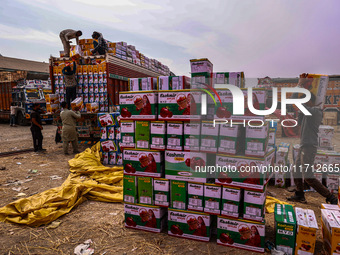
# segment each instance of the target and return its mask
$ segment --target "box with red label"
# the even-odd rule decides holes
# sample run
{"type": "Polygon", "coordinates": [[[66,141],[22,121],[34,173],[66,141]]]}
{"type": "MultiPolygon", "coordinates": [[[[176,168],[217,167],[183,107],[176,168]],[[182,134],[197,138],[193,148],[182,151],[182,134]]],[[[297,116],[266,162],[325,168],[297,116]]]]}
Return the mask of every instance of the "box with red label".
{"type": "Polygon", "coordinates": [[[115,143],[113,143],[115,142],[111,140],[107,140],[105,141],[101,141],[101,150],[102,152],[106,152],[117,151],[117,147],[115,143]]]}
{"type": "Polygon", "coordinates": [[[274,165],[274,155],[275,149],[273,148],[269,148],[265,156],[260,158],[240,156],[225,155],[221,154],[217,154],[216,159],[216,167],[215,171],[216,175],[215,183],[229,186],[243,188],[247,188],[259,191],[263,191],[264,188],[268,181],[271,172],[269,167],[274,165]]]}
{"type": "Polygon", "coordinates": [[[115,122],[114,115],[110,114],[105,114],[99,113],[98,116],[98,125],[102,127],[111,126],[115,125],[115,122]]]}

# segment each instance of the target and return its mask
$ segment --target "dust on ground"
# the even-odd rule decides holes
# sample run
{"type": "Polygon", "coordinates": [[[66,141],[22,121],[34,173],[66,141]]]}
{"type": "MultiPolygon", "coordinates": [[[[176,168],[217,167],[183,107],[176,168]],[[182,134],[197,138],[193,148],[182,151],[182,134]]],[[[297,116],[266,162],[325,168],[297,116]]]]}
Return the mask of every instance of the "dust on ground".
{"type": "MultiPolygon", "coordinates": [[[[91,247],[95,249],[95,254],[237,254],[257,254],[250,252],[216,245],[216,237],[212,238],[212,242],[206,243],[187,240],[169,236],[165,233],[157,234],[127,229],[123,226],[124,212],[122,203],[106,203],[91,201],[86,201],[70,212],[57,220],[62,222],[60,226],[54,229],[49,229],[45,226],[34,228],[6,223],[0,223],[0,248],[1,254],[72,254],[76,246],[88,239],[92,239],[93,243],[91,247]]],[[[0,208],[16,200],[19,193],[24,193],[29,196],[61,185],[68,176],[68,162],[74,155],[64,156],[61,144],[55,144],[54,139],[56,127],[52,125],[44,125],[43,136],[43,147],[48,150],[45,154],[31,152],[23,154],[0,158],[0,167],[5,166],[7,170],[0,170],[0,208]],[[14,181],[25,181],[20,186],[13,185],[3,186],[14,181]],[[55,175],[62,178],[53,180],[49,177],[55,175]],[[20,190],[13,190],[13,188],[20,188],[20,190]]],[[[22,149],[32,148],[32,139],[29,127],[11,127],[7,124],[0,124],[0,152],[22,149]]],[[[298,203],[295,205],[314,210],[319,223],[317,238],[316,254],[324,254],[322,242],[320,219],[320,204],[326,200],[318,194],[310,191],[306,196],[308,205],[298,203]]],[[[266,239],[274,241],[274,214],[266,214],[266,239]]],[[[292,194],[284,189],[269,186],[268,191],[275,197],[284,201],[286,197],[292,194]]],[[[289,138],[279,138],[276,143],[283,141],[293,144],[297,143],[299,139],[289,138]]],[[[334,142],[337,149],[340,144],[340,138],[336,132],[334,142]]],[[[87,145],[80,145],[81,150],[87,149],[87,145]]],[[[290,151],[289,157],[292,163],[292,155],[290,151]]]]}

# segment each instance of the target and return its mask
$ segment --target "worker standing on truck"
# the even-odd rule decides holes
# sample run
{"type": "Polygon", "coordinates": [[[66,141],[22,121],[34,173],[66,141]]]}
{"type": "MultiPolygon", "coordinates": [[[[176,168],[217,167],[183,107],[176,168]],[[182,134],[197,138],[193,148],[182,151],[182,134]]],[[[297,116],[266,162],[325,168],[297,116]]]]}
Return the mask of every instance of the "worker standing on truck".
{"type": "Polygon", "coordinates": [[[16,104],[17,103],[12,102],[10,108],[10,126],[16,127],[15,121],[16,115],[15,116],[16,112],[15,112],[17,107],[16,104]]]}
{"type": "Polygon", "coordinates": [[[63,127],[62,128],[63,151],[65,155],[68,155],[68,148],[69,142],[72,142],[73,152],[75,153],[79,153],[78,148],[78,136],[76,128],[76,119],[82,118],[81,117],[81,113],[80,115],[79,109],[75,109],[76,111],[75,113],[73,110],[69,110],[67,104],[64,100],[61,104],[61,106],[63,110],[60,115],[62,122],[63,127]]]}
{"type": "Polygon", "coordinates": [[[95,55],[105,55],[108,50],[107,42],[106,41],[101,33],[95,31],[92,35],[92,38],[95,39],[93,42],[94,48],[95,49],[91,50],[92,54],[95,55]],[[96,39],[98,41],[95,41],[96,39]]]}
{"type": "Polygon", "coordinates": [[[41,113],[40,104],[36,103],[34,103],[33,106],[33,110],[31,114],[31,129],[33,140],[34,151],[37,152],[41,152],[46,151],[46,150],[42,148],[42,146],[43,136],[41,131],[43,130],[40,113],[41,113]]]}
{"type": "Polygon", "coordinates": [[[76,97],[76,89],[78,82],[77,84],[76,71],[76,64],[77,63],[73,62],[73,70],[70,65],[67,66],[63,68],[62,72],[64,76],[65,85],[66,89],[66,101],[69,108],[71,104],[71,103],[76,97]]]}
{"type": "MultiPolygon", "coordinates": [[[[311,100],[303,105],[312,115],[305,115],[301,112],[299,113],[298,120],[299,126],[301,127],[300,142],[300,146],[297,157],[295,163],[295,168],[293,172],[296,189],[295,195],[288,198],[286,198],[290,201],[306,203],[304,192],[304,183],[302,178],[304,174],[304,179],[306,183],[317,191],[321,195],[326,198],[326,203],[337,204],[339,200],[317,179],[315,177],[313,171],[317,169],[313,167],[314,165],[315,156],[317,152],[319,127],[322,121],[323,114],[321,109],[315,105],[316,98],[314,94],[311,93],[311,100]]],[[[306,75],[302,74],[304,80],[307,78],[307,73],[306,75]]]]}
{"type": "Polygon", "coordinates": [[[70,47],[71,39],[76,39],[76,43],[78,46],[79,42],[79,38],[82,34],[82,31],[78,30],[78,31],[70,29],[66,29],[60,32],[60,38],[62,42],[64,49],[64,51],[65,57],[69,57],[70,53],[70,47]]]}

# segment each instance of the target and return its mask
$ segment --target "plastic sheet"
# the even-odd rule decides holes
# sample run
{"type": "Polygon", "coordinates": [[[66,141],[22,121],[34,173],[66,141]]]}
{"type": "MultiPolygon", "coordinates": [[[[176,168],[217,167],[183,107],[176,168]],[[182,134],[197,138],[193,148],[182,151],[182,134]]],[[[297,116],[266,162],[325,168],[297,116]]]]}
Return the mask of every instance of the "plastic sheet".
{"type": "Polygon", "coordinates": [[[50,189],[30,197],[17,200],[0,209],[0,221],[9,222],[31,226],[38,226],[52,222],[61,216],[67,213],[80,204],[88,199],[105,202],[122,202],[123,198],[123,167],[118,166],[112,167],[103,166],[100,161],[100,143],[96,143],[91,149],[87,149],[69,161],[70,169],[70,174],[63,184],[59,187],[50,189]]]}

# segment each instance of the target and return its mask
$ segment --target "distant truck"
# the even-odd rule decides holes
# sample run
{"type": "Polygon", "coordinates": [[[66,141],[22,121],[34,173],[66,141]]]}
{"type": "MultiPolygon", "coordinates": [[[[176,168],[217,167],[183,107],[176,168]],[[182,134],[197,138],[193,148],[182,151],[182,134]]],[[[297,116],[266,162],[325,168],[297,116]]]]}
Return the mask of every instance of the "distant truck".
{"type": "MultiPolygon", "coordinates": [[[[16,118],[16,123],[20,125],[26,125],[30,123],[30,117],[32,110],[33,103],[38,103],[41,105],[41,109],[46,112],[46,104],[44,92],[43,88],[39,88],[27,85],[26,80],[19,82],[0,82],[0,120],[10,120],[10,106],[13,101],[17,107],[15,112],[16,118]]],[[[53,118],[52,114],[42,114],[42,120],[46,122],[46,124],[52,124],[53,118]]]]}

